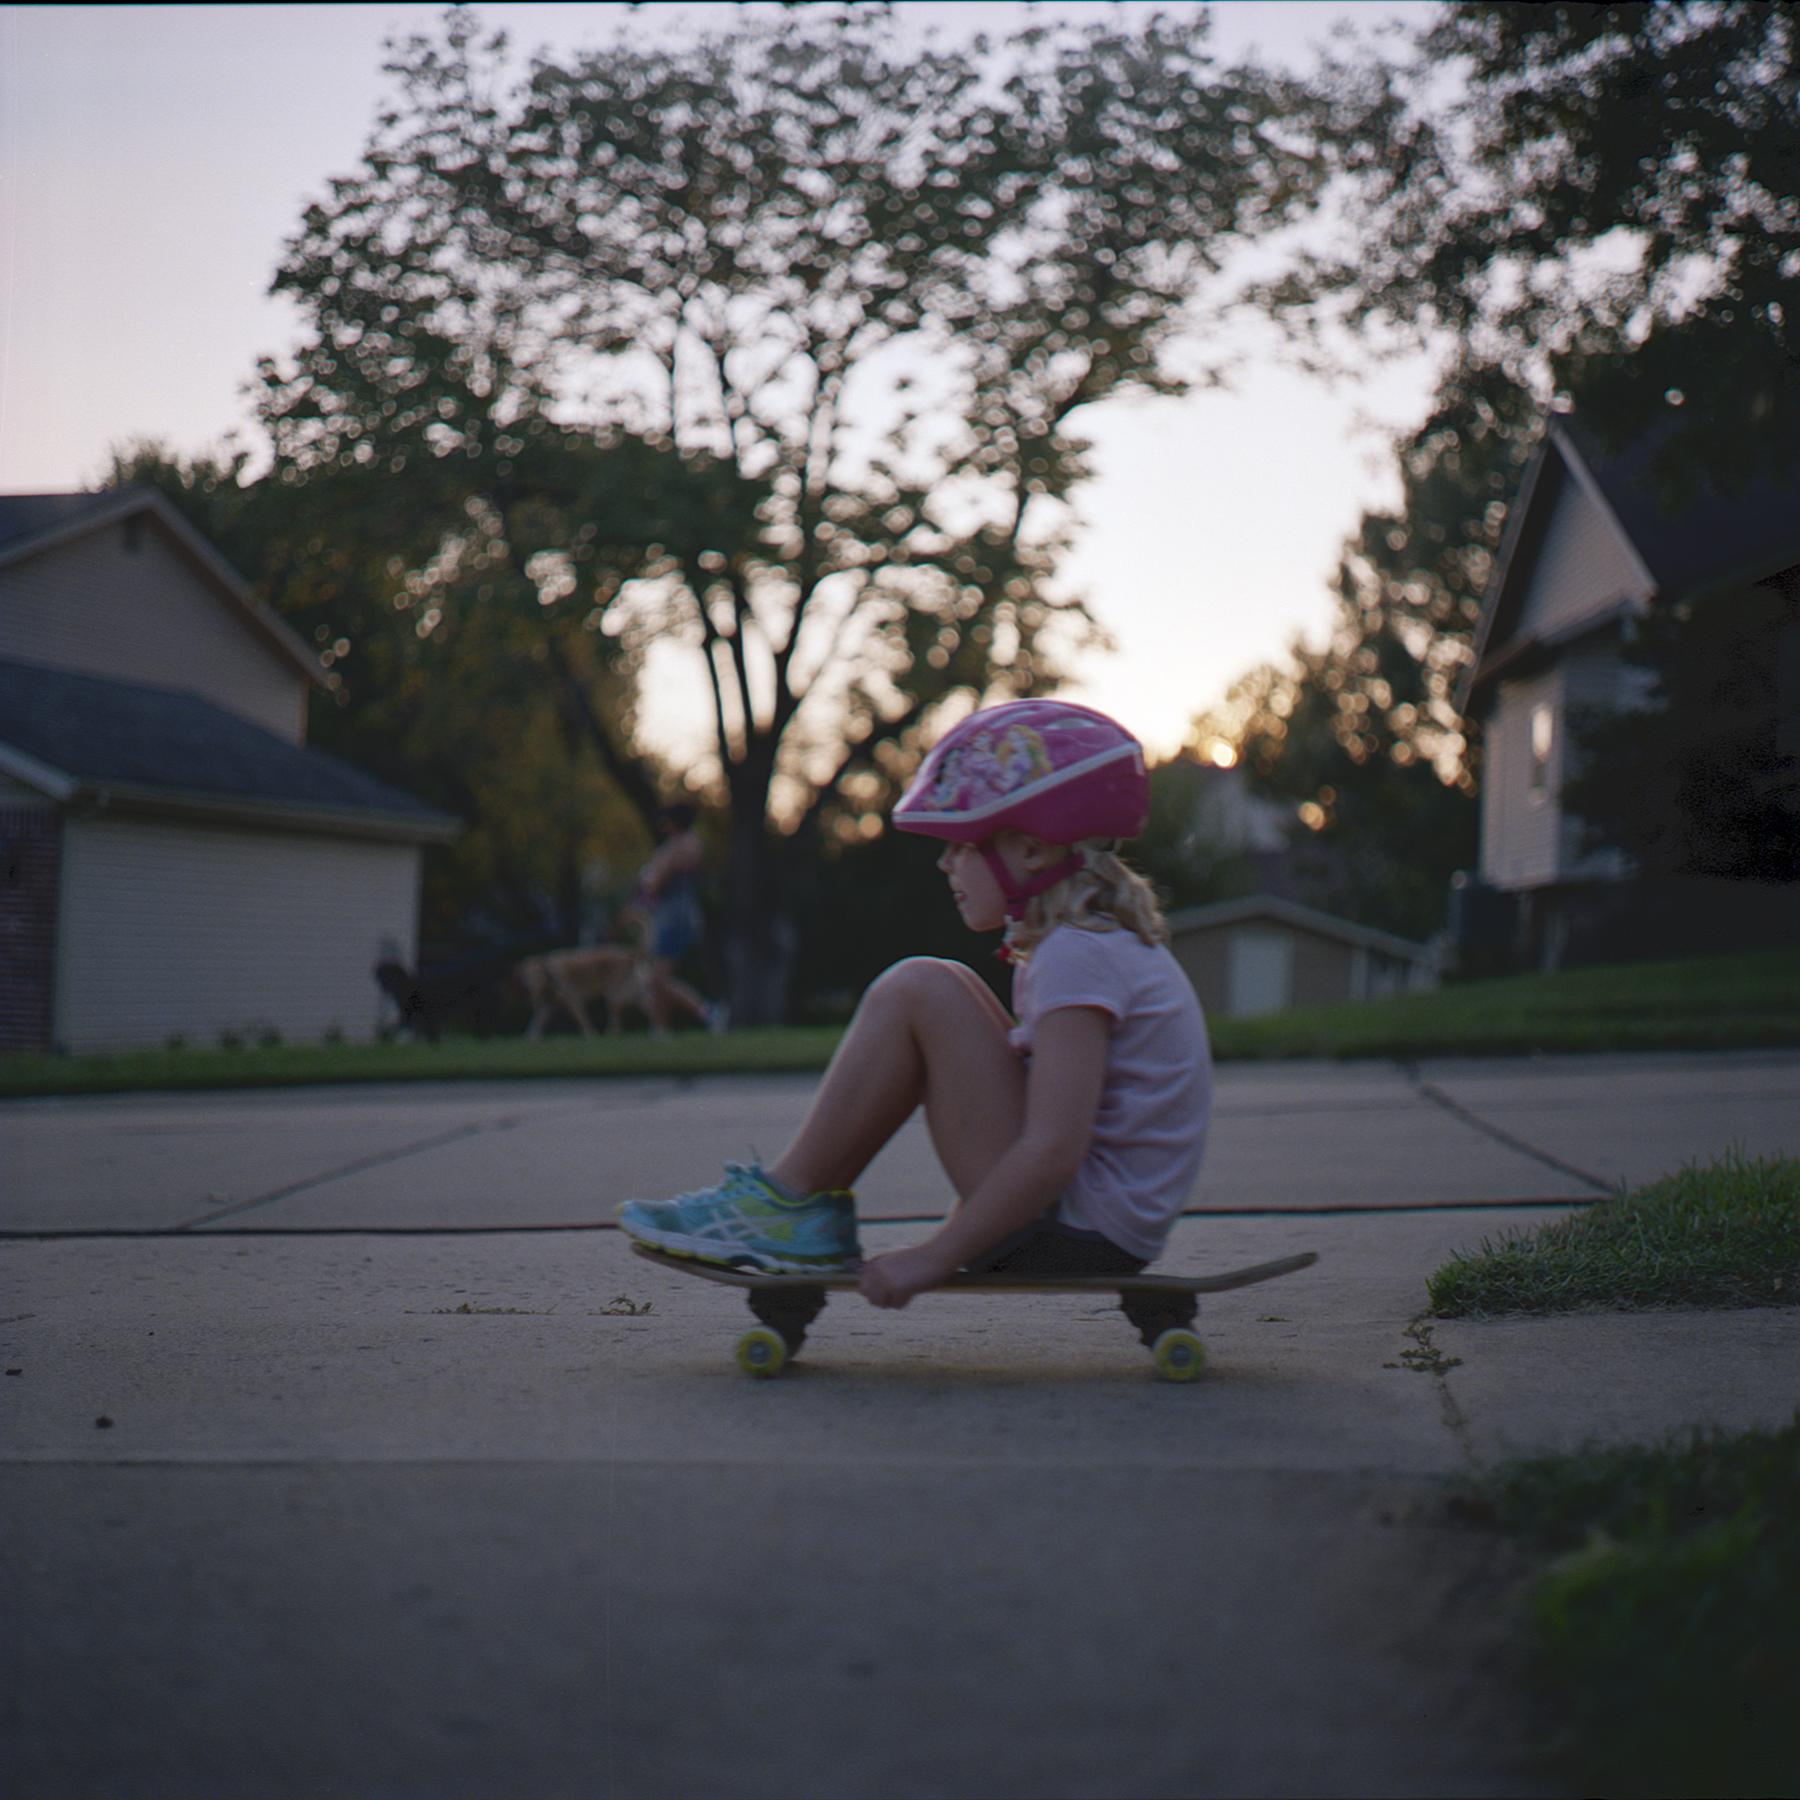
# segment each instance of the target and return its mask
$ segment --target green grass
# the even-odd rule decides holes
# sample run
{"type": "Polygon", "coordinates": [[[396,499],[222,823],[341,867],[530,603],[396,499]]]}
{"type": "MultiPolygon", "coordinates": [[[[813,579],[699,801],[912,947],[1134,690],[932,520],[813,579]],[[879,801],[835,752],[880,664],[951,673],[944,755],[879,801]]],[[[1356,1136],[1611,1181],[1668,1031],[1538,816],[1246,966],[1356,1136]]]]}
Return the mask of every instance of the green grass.
{"type": "Polygon", "coordinates": [[[1433,1312],[1442,1317],[1668,1307],[1739,1307],[1800,1302],[1800,1159],[1748,1159],[1734,1155],[1707,1167],[1692,1166],[1646,1187],[1605,1200],[1564,1219],[1490,1240],[1434,1272],[1427,1284],[1433,1312]]]}
{"type": "Polygon", "coordinates": [[[1390,1058],[1690,1048],[1737,1048],[1800,1044],[1800,948],[1728,956],[1576,969],[1446,985],[1432,992],[1212,1024],[1215,1050],[1221,1059],[1275,1057],[1390,1058]]]}
{"type": "MultiPolygon", "coordinates": [[[[1569,971],[1454,984],[1436,992],[1210,1024],[1218,1060],[1319,1057],[1417,1059],[1438,1056],[1800,1045],[1800,949],[1569,971]]],[[[614,1039],[451,1039],[433,1047],[410,1042],[157,1050],[73,1057],[0,1053],[0,1096],[434,1079],[493,1079],[815,1071],[823,1068],[841,1032],[833,1026],[728,1033],[719,1039],[687,1031],[658,1042],[636,1032],[614,1039]]]]}
{"type": "MultiPolygon", "coordinates": [[[[1546,1559],[1528,1586],[1525,1612],[1531,1670],[1558,1722],[1550,1756],[1579,1791],[1619,1796],[1797,1794],[1800,1790],[1800,1417],[1779,1433],[1696,1433],[1685,1443],[1615,1448],[1511,1462],[1482,1484],[1495,1519],[1546,1559]]],[[[1509,1235],[1443,1267],[1427,1283],[1439,1316],[1556,1312],[1591,1308],[1738,1307],[1800,1300],[1800,1160],[1730,1157],[1708,1168],[1696,1166],[1533,1231],[1509,1235]]]]}
{"type": "Polygon", "coordinates": [[[691,1075],[723,1073],[782,1073],[822,1069],[842,1032],[833,1026],[731,1032],[719,1037],[686,1031],[656,1041],[641,1033],[587,1039],[573,1034],[531,1041],[520,1038],[447,1038],[436,1045],[404,1040],[366,1044],[276,1044],[258,1047],[157,1049],[70,1057],[22,1053],[0,1056],[0,1095],[68,1094],[119,1091],[212,1089],[400,1081],[691,1075]]]}
{"type": "Polygon", "coordinates": [[[1526,1593],[1531,1668],[1559,1722],[1551,1755],[1580,1791],[1610,1795],[1732,1796],[1800,1793],[1800,1475],[1800,1422],[1777,1432],[1709,1433],[1651,1448],[1630,1447],[1517,1462],[1495,1472],[1485,1491],[1499,1523],[1547,1557],[1526,1593]]]}

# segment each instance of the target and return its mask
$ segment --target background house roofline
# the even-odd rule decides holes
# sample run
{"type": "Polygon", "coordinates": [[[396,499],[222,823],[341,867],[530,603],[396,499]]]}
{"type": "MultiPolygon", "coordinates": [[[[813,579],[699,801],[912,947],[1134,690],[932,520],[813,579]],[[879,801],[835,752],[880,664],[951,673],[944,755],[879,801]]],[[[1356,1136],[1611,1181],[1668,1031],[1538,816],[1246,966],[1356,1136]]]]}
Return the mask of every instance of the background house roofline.
{"type": "Polygon", "coordinates": [[[406,844],[449,843],[463,831],[461,820],[435,812],[406,813],[243,797],[224,797],[191,791],[83,781],[65,803],[74,813],[150,817],[215,825],[230,825],[312,835],[359,838],[406,844]]]}
{"type": "MultiPolygon", "coordinates": [[[[1508,594],[1512,573],[1528,529],[1540,538],[1543,528],[1533,503],[1551,460],[1552,440],[1547,430],[1535,447],[1521,479],[1519,492],[1508,511],[1504,532],[1481,608],[1471,646],[1471,657],[1452,700],[1458,712],[1466,715],[1488,657],[1488,646],[1508,594]]],[[[1554,472],[1547,478],[1554,483],[1561,477],[1554,472]]]]}
{"type": "Polygon", "coordinates": [[[93,504],[79,506],[38,529],[32,529],[0,542],[0,569],[24,561],[140,515],[148,515],[167,533],[174,545],[231,604],[286,658],[312,687],[324,685],[325,673],[311,649],[284,621],[254,598],[247,581],[160,491],[144,484],[86,495],[0,496],[0,506],[7,500],[89,500],[93,504]]]}
{"type": "Polygon", "coordinates": [[[1660,590],[1662,583],[1646,561],[1633,536],[1574,435],[1557,415],[1548,421],[1547,436],[1555,443],[1566,467],[1601,512],[1618,539],[1640,579],[1646,596],[1653,596],[1660,590]]]}
{"type": "Polygon", "coordinates": [[[1355,946],[1412,961],[1427,961],[1433,954],[1429,946],[1344,919],[1274,895],[1260,894],[1179,910],[1166,916],[1171,933],[1242,923],[1265,918],[1355,946]]]}

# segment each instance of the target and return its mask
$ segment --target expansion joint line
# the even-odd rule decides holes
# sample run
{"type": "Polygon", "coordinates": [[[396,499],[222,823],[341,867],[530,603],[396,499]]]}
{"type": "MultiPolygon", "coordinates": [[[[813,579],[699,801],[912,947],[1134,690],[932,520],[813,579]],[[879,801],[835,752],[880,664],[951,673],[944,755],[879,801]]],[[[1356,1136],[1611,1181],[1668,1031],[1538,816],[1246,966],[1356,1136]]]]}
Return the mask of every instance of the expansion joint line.
{"type": "Polygon", "coordinates": [[[1549,1168],[1581,1182],[1599,1194],[1610,1195],[1616,1191],[1616,1184],[1608,1182],[1489,1122],[1422,1077],[1415,1065],[1401,1061],[1399,1066],[1417,1094],[1491,1140],[1528,1157],[1549,1168]]]}

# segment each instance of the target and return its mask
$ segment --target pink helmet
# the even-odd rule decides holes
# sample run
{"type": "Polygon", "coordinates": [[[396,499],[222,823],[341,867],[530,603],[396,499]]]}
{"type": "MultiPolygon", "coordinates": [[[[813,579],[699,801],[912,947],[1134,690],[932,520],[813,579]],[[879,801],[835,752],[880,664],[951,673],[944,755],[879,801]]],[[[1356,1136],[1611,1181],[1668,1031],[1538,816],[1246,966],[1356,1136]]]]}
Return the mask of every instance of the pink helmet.
{"type": "Polygon", "coordinates": [[[892,822],[900,829],[976,845],[1009,828],[1055,844],[1072,844],[1095,838],[1132,838],[1142,829],[1148,815],[1149,787],[1141,744],[1113,720],[1090,709],[1056,699],[1014,701],[974,714],[954,728],[932,750],[894,809],[892,822]]]}

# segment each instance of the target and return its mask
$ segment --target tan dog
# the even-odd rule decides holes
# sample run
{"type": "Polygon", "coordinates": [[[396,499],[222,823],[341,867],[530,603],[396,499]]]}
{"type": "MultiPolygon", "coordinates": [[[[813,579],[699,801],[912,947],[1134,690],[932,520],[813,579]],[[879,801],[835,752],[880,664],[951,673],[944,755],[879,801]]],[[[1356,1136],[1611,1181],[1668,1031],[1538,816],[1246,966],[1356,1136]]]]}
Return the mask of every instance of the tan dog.
{"type": "Polygon", "coordinates": [[[594,1000],[606,1001],[608,1034],[622,1031],[624,1009],[631,1005],[649,1017],[650,975],[648,963],[639,951],[625,945],[613,944],[553,951],[521,961],[512,971],[534,1007],[526,1037],[538,1038],[552,1013],[560,1007],[570,1014],[585,1036],[595,1032],[586,1006],[594,1000]]]}

